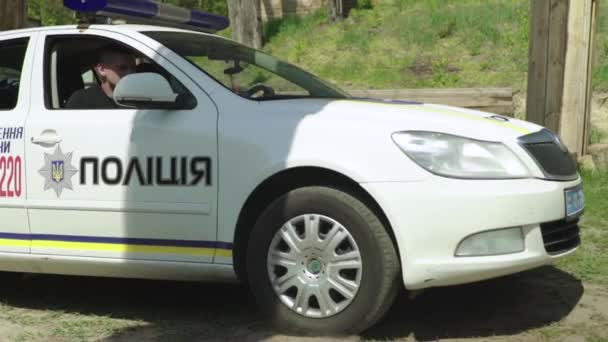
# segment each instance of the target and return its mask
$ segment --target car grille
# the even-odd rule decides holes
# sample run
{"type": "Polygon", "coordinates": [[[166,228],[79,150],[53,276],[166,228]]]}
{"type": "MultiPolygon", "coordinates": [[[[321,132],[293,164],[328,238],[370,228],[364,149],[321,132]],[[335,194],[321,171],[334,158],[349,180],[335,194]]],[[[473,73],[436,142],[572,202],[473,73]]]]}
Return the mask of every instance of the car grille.
{"type": "Polygon", "coordinates": [[[572,158],[568,154],[567,152],[563,152],[559,146],[553,142],[548,143],[533,143],[524,145],[537,162],[546,173],[552,176],[559,176],[564,177],[576,175],[576,166],[572,158]]]}
{"type": "Polygon", "coordinates": [[[545,249],[548,254],[555,255],[568,251],[578,246],[581,243],[578,224],[579,220],[578,218],[571,221],[561,220],[540,224],[545,249]]]}
{"type": "Polygon", "coordinates": [[[577,177],[577,169],[576,164],[565,147],[556,139],[555,135],[548,130],[541,131],[519,138],[520,143],[533,158],[543,171],[547,179],[558,180],[575,180],[577,177]]]}

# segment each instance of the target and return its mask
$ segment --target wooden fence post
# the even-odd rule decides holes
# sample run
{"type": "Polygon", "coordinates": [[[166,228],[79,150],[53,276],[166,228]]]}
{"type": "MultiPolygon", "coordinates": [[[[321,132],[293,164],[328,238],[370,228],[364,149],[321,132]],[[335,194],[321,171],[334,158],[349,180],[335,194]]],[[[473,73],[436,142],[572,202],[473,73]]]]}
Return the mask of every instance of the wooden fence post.
{"type": "Polygon", "coordinates": [[[26,26],[26,11],[25,0],[0,0],[0,31],[13,29],[22,28],[26,26]]]}
{"type": "Polygon", "coordinates": [[[564,79],[564,92],[560,132],[561,136],[572,152],[576,152],[580,156],[586,154],[591,128],[591,100],[593,91],[592,86],[592,73],[595,30],[599,0],[571,0],[568,25],[568,47],[566,53],[566,59],[564,79]]]}
{"type": "Polygon", "coordinates": [[[560,135],[570,151],[580,156],[585,153],[589,138],[592,59],[593,43],[597,10],[599,0],[531,0],[531,20],[529,57],[527,108],[527,119],[550,128],[560,135]]]}

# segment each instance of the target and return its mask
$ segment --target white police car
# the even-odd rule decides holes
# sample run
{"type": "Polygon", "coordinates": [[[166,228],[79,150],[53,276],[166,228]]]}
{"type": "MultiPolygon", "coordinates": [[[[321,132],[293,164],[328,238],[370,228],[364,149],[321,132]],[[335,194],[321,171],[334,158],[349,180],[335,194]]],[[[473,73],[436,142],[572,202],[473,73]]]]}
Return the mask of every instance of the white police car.
{"type": "MultiPolygon", "coordinates": [[[[534,124],[475,111],[428,104],[355,99],[310,74],[266,54],[210,34],[158,26],[108,25],[84,25],[19,30],[0,33],[0,269],[10,271],[159,279],[221,281],[238,279],[248,283],[264,312],[286,329],[309,334],[352,333],[366,329],[383,316],[401,286],[411,290],[472,282],[545,265],[574,251],[580,243],[577,223],[584,206],[580,177],[564,146],[554,134],[534,124]],[[122,45],[155,71],[125,75],[113,92],[118,109],[65,109],[67,100],[75,91],[100,82],[91,69],[99,49],[109,42],[122,45]]],[[[164,14],[174,20],[186,17],[211,31],[227,25],[223,18],[164,7],[147,0],[135,2],[77,0],[72,5],[81,11],[110,12],[124,16],[164,14]]]]}

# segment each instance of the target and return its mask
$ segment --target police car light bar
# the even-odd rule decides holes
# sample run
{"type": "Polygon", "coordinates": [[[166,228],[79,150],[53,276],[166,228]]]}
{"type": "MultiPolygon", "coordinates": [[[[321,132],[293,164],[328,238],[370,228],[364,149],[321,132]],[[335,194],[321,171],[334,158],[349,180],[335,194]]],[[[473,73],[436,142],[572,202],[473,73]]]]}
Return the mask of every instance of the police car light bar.
{"type": "Polygon", "coordinates": [[[229,20],[225,17],[194,10],[190,10],[167,4],[160,4],[152,0],[64,0],[64,6],[81,14],[87,17],[95,16],[125,19],[132,23],[147,24],[153,24],[185,28],[208,32],[215,32],[229,27],[229,20]]]}

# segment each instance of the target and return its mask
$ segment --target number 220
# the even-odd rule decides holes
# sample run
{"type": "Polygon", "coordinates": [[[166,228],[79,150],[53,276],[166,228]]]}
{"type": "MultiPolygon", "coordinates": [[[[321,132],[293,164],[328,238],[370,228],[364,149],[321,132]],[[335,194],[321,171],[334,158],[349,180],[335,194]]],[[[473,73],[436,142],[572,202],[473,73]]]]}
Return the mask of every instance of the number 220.
{"type": "Polygon", "coordinates": [[[21,168],[22,162],[20,156],[12,157],[14,156],[0,156],[0,197],[20,197],[21,193],[21,185],[22,177],[21,168]]]}

